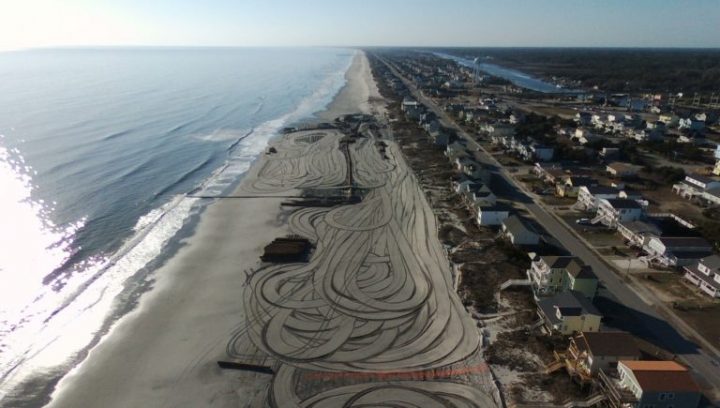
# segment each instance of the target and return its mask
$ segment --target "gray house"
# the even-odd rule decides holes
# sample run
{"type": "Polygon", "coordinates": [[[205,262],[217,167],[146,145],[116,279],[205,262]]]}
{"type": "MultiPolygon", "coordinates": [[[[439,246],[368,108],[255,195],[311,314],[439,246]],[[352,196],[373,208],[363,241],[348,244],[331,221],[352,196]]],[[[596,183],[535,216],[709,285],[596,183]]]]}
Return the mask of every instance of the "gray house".
{"type": "Polygon", "coordinates": [[[515,215],[513,215],[502,221],[501,231],[503,236],[509,240],[514,245],[538,245],[541,237],[519,217],[515,215]]]}

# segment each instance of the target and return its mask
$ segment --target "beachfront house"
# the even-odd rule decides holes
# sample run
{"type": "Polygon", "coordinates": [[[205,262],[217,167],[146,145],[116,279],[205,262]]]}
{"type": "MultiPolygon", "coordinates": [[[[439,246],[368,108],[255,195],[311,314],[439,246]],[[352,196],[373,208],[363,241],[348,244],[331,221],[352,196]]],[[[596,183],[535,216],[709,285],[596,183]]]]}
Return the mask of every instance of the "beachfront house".
{"type": "Polygon", "coordinates": [[[560,356],[571,376],[578,376],[581,380],[588,381],[595,376],[601,369],[606,371],[616,369],[620,360],[633,361],[639,360],[644,356],[636,338],[627,332],[580,332],[570,338],[570,343],[567,351],[560,356]]]}
{"type": "Polygon", "coordinates": [[[477,181],[466,178],[462,178],[457,181],[453,181],[452,184],[454,191],[459,194],[462,194],[469,191],[474,185],[481,184],[477,181]]]}
{"type": "Polygon", "coordinates": [[[518,216],[516,215],[512,215],[502,221],[501,234],[514,245],[538,245],[540,241],[540,237],[538,233],[518,216]]]}
{"type": "Polygon", "coordinates": [[[464,193],[463,196],[470,210],[476,212],[479,207],[492,206],[497,203],[497,198],[491,190],[483,183],[476,183],[469,188],[469,190],[464,193]]]}
{"type": "Polygon", "coordinates": [[[474,160],[467,157],[458,157],[455,161],[455,166],[463,175],[476,180],[480,180],[484,183],[489,184],[491,179],[491,173],[487,167],[482,165],[474,160]]]}
{"type": "Polygon", "coordinates": [[[549,298],[542,299],[537,302],[538,308],[538,315],[542,319],[544,326],[548,332],[568,335],[578,332],[594,332],[599,330],[602,316],[589,299],[579,292],[575,291],[566,291],[549,298]]]}
{"type": "Polygon", "coordinates": [[[446,147],[445,154],[451,162],[455,162],[458,157],[464,157],[469,155],[466,146],[458,142],[453,142],[446,147]]]}
{"type": "Polygon", "coordinates": [[[439,129],[431,130],[428,133],[432,141],[433,145],[440,147],[446,147],[449,142],[449,135],[445,132],[439,129]]]}
{"type": "Polygon", "coordinates": [[[645,361],[619,360],[616,371],[600,371],[600,384],[607,398],[607,402],[611,407],[654,408],[697,408],[702,397],[701,390],[697,383],[695,382],[687,368],[674,361],[645,361]]]}
{"type": "Polygon", "coordinates": [[[598,280],[593,272],[591,267],[584,264],[579,258],[572,256],[538,256],[534,254],[530,254],[531,260],[531,266],[526,272],[528,279],[531,283],[531,287],[536,298],[552,296],[565,291],[572,290],[580,293],[589,298],[594,298],[598,285],[598,280]]]}
{"type": "Polygon", "coordinates": [[[684,267],[685,272],[684,276],[688,281],[697,286],[706,294],[714,298],[720,297],[720,256],[714,254],[703,258],[693,264],[684,267]]]}
{"type": "Polygon", "coordinates": [[[509,217],[509,208],[503,205],[497,204],[492,205],[480,206],[477,209],[477,213],[476,220],[479,226],[500,226],[505,219],[509,217]]]}

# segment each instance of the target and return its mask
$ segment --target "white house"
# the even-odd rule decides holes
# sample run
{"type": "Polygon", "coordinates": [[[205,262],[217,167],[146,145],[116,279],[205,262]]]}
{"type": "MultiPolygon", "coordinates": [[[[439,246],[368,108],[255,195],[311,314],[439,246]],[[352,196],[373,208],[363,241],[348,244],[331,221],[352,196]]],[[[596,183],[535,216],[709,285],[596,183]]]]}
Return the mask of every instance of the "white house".
{"type": "Polygon", "coordinates": [[[684,267],[685,272],[684,277],[689,281],[700,288],[705,293],[714,298],[720,297],[720,256],[716,255],[710,255],[710,256],[700,259],[697,263],[684,267]]]}
{"type": "Polygon", "coordinates": [[[619,381],[615,384],[607,384],[617,391],[610,398],[623,398],[619,401],[610,401],[610,406],[617,406],[641,408],[696,408],[699,404],[702,396],[700,388],[686,368],[674,361],[664,361],[620,360],[617,365],[617,370],[619,381]],[[630,398],[626,397],[629,393],[630,398]]]}
{"type": "Polygon", "coordinates": [[[603,186],[581,186],[578,191],[578,200],[573,206],[574,209],[593,211],[597,210],[599,204],[599,200],[604,199],[611,199],[618,198],[620,193],[619,189],[613,187],[603,186]]]}
{"type": "Polygon", "coordinates": [[[501,225],[502,221],[506,219],[509,215],[509,210],[507,207],[495,204],[497,205],[479,206],[477,210],[477,216],[476,220],[478,225],[485,226],[497,226],[501,225]]]}
{"type": "Polygon", "coordinates": [[[611,228],[616,228],[619,223],[624,223],[639,220],[644,215],[643,207],[636,200],[617,198],[599,199],[598,204],[598,209],[595,217],[592,221],[593,224],[597,223],[601,223],[611,228]]]}
{"type": "Polygon", "coordinates": [[[655,263],[665,266],[685,266],[693,263],[711,254],[713,249],[712,245],[704,239],[699,237],[662,237],[651,237],[643,248],[647,255],[639,258],[642,261],[648,264],[655,263]]]}
{"type": "Polygon", "coordinates": [[[641,248],[648,242],[651,237],[658,237],[662,235],[663,231],[659,226],[652,222],[637,220],[626,222],[619,222],[617,225],[617,230],[626,242],[627,246],[641,248]]]}
{"type": "Polygon", "coordinates": [[[685,198],[689,199],[701,194],[705,191],[718,188],[720,187],[720,180],[698,175],[686,175],[685,179],[680,182],[673,185],[673,191],[685,198]]]}

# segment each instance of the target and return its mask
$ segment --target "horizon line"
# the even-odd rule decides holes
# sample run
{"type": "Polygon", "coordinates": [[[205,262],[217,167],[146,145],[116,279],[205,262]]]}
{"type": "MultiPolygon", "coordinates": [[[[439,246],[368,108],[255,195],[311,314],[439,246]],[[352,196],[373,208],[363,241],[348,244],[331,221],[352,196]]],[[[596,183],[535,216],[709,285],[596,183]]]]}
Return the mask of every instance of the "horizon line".
{"type": "Polygon", "coordinates": [[[641,46],[626,45],[622,46],[612,45],[603,46],[599,45],[574,45],[570,46],[558,45],[133,45],[129,44],[123,45],[107,44],[109,45],[58,45],[23,47],[17,48],[0,49],[0,52],[40,51],[45,50],[114,49],[201,49],[206,48],[221,49],[244,48],[335,48],[368,49],[396,48],[401,49],[569,49],[600,49],[673,50],[715,50],[720,51],[720,46],[641,46]]]}

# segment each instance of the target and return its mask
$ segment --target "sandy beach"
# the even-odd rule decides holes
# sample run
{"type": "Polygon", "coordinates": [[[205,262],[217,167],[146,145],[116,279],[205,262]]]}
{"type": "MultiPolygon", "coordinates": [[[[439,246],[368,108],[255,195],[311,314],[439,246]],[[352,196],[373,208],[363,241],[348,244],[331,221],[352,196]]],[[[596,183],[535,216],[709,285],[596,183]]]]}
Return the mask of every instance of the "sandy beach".
{"type": "MultiPolygon", "coordinates": [[[[195,233],[175,256],[156,272],[156,286],[141,298],[138,308],[121,319],[80,365],[60,382],[50,407],[208,407],[326,407],[379,405],[391,397],[400,406],[494,406],[492,378],[479,355],[479,332],[453,291],[448,261],[437,236],[434,215],[395,143],[379,141],[371,125],[361,124],[353,142],[341,130],[311,130],[284,135],[271,143],[278,152],[260,157],[249,171],[232,197],[218,199],[205,211],[195,233]],[[308,263],[270,264],[258,261],[265,244],[290,233],[306,237],[316,246],[308,263]],[[333,206],[281,207],[284,197],[296,197],[302,191],[339,197],[362,196],[362,201],[333,206]],[[220,369],[216,361],[231,359],[271,367],[275,375],[220,369]]],[[[347,74],[347,84],[327,110],[317,116],[326,120],[345,113],[380,113],[384,109],[365,56],[358,52],[347,74]]]]}
{"type": "Polygon", "coordinates": [[[375,82],[372,77],[372,73],[367,59],[362,53],[358,53],[354,58],[345,76],[347,82],[326,110],[319,112],[316,116],[324,120],[331,121],[337,117],[346,114],[361,113],[382,115],[385,111],[383,99],[378,90],[375,82]]]}

